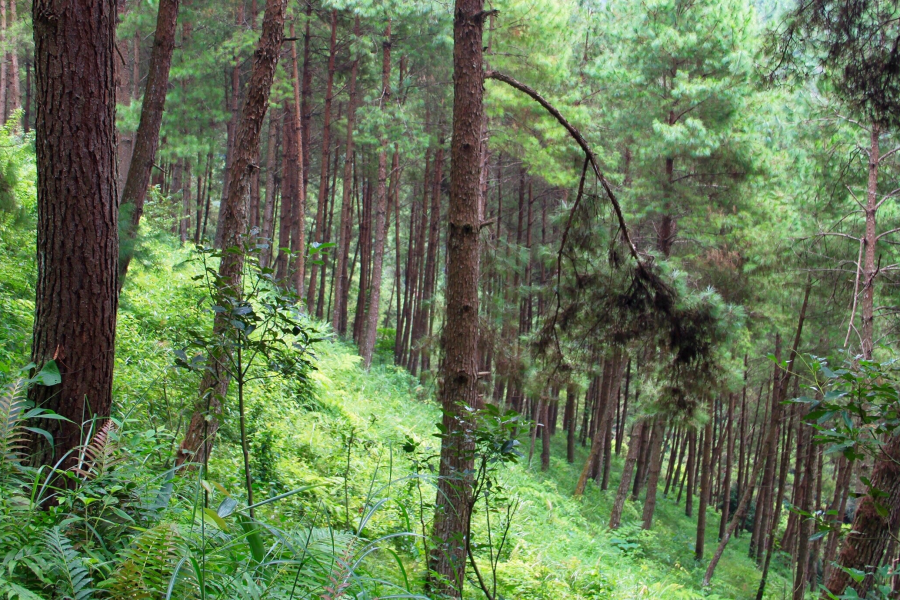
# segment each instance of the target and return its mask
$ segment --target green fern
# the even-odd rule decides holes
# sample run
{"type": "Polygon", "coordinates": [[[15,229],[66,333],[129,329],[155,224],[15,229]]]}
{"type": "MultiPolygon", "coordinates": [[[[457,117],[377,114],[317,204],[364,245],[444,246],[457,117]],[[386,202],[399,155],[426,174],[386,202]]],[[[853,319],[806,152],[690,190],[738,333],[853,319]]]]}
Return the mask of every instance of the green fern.
{"type": "Polygon", "coordinates": [[[73,600],[84,600],[92,597],[95,590],[91,587],[92,579],[79,554],[74,548],[70,542],[57,526],[45,532],[44,541],[51,555],[57,578],[57,589],[62,592],[64,598],[69,598],[73,600]]]}
{"type": "Polygon", "coordinates": [[[42,600],[41,596],[34,593],[23,587],[0,576],[0,596],[7,600],[42,600]]]}
{"type": "Polygon", "coordinates": [[[107,419],[92,438],[90,442],[80,447],[77,455],[76,464],[71,470],[84,480],[96,479],[106,474],[116,465],[125,460],[124,456],[116,457],[116,451],[118,447],[115,424],[111,419],[107,419]]]}
{"type": "Polygon", "coordinates": [[[163,523],[144,531],[134,539],[130,547],[122,553],[122,561],[107,581],[103,585],[113,597],[132,600],[155,598],[160,598],[166,593],[170,576],[177,558],[177,549],[176,542],[178,533],[174,524],[163,523]]]}
{"type": "Polygon", "coordinates": [[[22,461],[23,455],[21,451],[25,446],[27,439],[24,415],[27,402],[25,380],[19,379],[6,386],[0,397],[0,475],[4,475],[8,469],[17,465],[22,461]]]}

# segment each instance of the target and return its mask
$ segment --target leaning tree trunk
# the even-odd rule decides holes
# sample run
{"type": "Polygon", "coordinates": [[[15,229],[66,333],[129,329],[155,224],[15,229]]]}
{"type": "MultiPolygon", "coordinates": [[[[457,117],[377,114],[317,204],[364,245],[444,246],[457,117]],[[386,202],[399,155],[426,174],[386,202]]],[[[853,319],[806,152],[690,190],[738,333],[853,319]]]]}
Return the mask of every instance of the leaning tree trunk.
{"type": "MultiPolygon", "coordinates": [[[[281,46],[283,42],[286,0],[267,0],[260,39],[255,53],[253,68],[236,136],[229,178],[229,190],[220,218],[224,219],[222,231],[223,249],[240,248],[248,227],[248,215],[251,175],[256,166],[254,162],[281,46]]],[[[222,401],[227,391],[229,376],[223,366],[228,359],[211,357],[212,367],[204,375],[201,382],[201,398],[195,408],[177,459],[178,465],[191,458],[196,463],[207,461],[222,414],[222,401]]],[[[241,293],[244,253],[240,252],[225,252],[219,267],[219,275],[237,296],[241,293]]],[[[227,325],[222,313],[217,313],[213,329],[220,333],[227,325]]]]}
{"type": "MultiPolygon", "coordinates": [[[[365,369],[369,369],[372,361],[377,334],[383,266],[388,225],[387,216],[388,195],[386,186],[387,178],[387,154],[388,140],[385,133],[381,138],[378,165],[377,202],[375,207],[374,246],[369,285],[369,294],[368,309],[365,315],[364,331],[361,340],[360,348],[365,369]]],[[[391,96],[390,85],[391,53],[391,22],[388,18],[383,45],[382,80],[381,111],[384,116],[391,96]]]]}
{"type": "Polygon", "coordinates": [[[115,116],[115,3],[108,0],[34,0],[33,13],[37,91],[36,148],[37,178],[37,278],[32,360],[39,366],[55,359],[62,381],[53,387],[34,386],[29,397],[37,405],[54,411],[70,421],[48,420],[40,425],[53,435],[53,444],[38,434],[30,440],[31,461],[35,465],[53,464],[80,443],[87,428],[82,424],[93,417],[104,418],[110,415],[116,327],[118,247],[115,116]]]}
{"type": "Polygon", "coordinates": [[[622,476],[618,488],[610,518],[609,525],[610,529],[617,529],[620,525],[622,514],[627,497],[630,490],[635,464],[637,462],[640,445],[639,441],[642,436],[642,432],[646,422],[638,420],[634,426],[631,433],[628,450],[622,472],[622,476]]]}
{"type": "Polygon", "coordinates": [[[131,160],[121,197],[122,232],[119,265],[119,289],[123,285],[130,262],[134,255],[138,230],[157,149],[168,84],[172,55],[174,47],[179,0],[160,0],[156,28],[138,129],[134,135],[131,160]]]}
{"type": "Polygon", "coordinates": [[[453,131],[451,147],[451,189],[450,193],[446,299],[446,321],[454,326],[443,328],[441,379],[439,396],[444,412],[439,474],[434,523],[434,536],[437,541],[429,559],[431,592],[460,599],[463,590],[471,499],[471,479],[474,423],[468,407],[478,407],[478,374],[479,304],[478,291],[480,263],[481,141],[484,110],[483,101],[484,87],[482,65],[483,45],[484,0],[456,0],[454,24],[454,86],[453,131]]]}

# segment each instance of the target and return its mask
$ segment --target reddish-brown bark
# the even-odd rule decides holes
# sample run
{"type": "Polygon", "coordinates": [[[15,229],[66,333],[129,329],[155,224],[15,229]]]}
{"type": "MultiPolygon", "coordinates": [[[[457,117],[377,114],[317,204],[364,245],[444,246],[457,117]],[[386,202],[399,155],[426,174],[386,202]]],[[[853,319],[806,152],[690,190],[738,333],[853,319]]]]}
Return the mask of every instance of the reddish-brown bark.
{"type": "Polygon", "coordinates": [[[31,462],[36,465],[53,464],[80,443],[87,430],[82,424],[94,417],[102,419],[110,415],[115,343],[118,250],[115,125],[115,3],[107,0],[35,0],[33,7],[37,109],[36,132],[37,196],[37,277],[32,359],[38,366],[55,359],[61,375],[61,384],[52,387],[34,386],[29,397],[37,405],[54,411],[70,421],[46,420],[39,425],[53,434],[53,445],[40,435],[31,438],[31,462]]]}

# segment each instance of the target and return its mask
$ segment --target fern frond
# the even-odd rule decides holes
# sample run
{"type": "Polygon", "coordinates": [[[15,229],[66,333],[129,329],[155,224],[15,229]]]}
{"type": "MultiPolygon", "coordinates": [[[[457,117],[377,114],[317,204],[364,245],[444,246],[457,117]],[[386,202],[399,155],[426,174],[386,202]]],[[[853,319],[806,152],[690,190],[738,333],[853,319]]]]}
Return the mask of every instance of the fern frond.
{"type": "Polygon", "coordinates": [[[161,523],[150,529],[144,531],[134,539],[131,546],[122,553],[122,561],[104,585],[115,598],[134,600],[163,597],[169,584],[169,578],[177,559],[177,529],[173,524],[161,523]]]}
{"type": "Polygon", "coordinates": [[[25,379],[19,379],[6,386],[0,396],[0,462],[0,471],[11,465],[18,464],[23,458],[21,452],[27,441],[25,426],[25,421],[22,417],[25,412],[27,400],[25,393],[25,379]]]}
{"type": "Polygon", "coordinates": [[[95,479],[105,474],[114,466],[122,461],[124,457],[115,458],[115,453],[118,447],[115,437],[116,429],[115,424],[111,419],[107,419],[99,429],[88,444],[81,447],[79,451],[76,464],[71,470],[84,479],[95,479]]]}
{"type": "Polygon", "coordinates": [[[75,600],[83,600],[92,597],[94,590],[91,586],[92,579],[79,554],[58,526],[46,531],[44,535],[44,541],[50,552],[57,577],[57,586],[63,589],[64,597],[70,597],[75,600]]]}
{"type": "Polygon", "coordinates": [[[43,600],[40,596],[16,583],[9,581],[0,576],[0,597],[1,597],[7,600],[43,600]]]}

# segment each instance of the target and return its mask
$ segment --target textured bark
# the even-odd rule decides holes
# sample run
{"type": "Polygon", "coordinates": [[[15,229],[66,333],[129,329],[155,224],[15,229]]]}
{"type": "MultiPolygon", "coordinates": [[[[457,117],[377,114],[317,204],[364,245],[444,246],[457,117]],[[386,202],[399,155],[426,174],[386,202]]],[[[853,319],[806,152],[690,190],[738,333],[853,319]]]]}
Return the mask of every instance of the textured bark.
{"type": "Polygon", "coordinates": [[[443,424],[447,433],[442,440],[433,536],[438,540],[430,559],[432,591],[460,599],[463,590],[469,517],[471,508],[472,432],[474,422],[465,407],[478,407],[478,345],[479,331],[478,288],[480,268],[481,139],[484,112],[483,101],[484,88],[482,66],[483,0],[456,0],[454,19],[454,94],[447,274],[446,319],[453,326],[444,328],[441,343],[443,353],[439,397],[444,411],[443,424]]]}
{"type": "MultiPolygon", "coordinates": [[[[343,180],[342,199],[336,255],[333,313],[331,319],[333,329],[340,335],[346,335],[346,325],[342,326],[342,315],[346,313],[349,290],[349,281],[345,279],[351,234],[351,216],[353,177],[352,173],[354,146],[353,131],[355,119],[356,101],[356,81],[358,72],[359,58],[355,56],[351,68],[348,87],[349,91],[345,153],[343,180]]],[[[360,32],[360,21],[358,15],[355,20],[354,35],[358,37],[360,32]]]]}
{"type": "MultiPolygon", "coordinates": [[[[143,212],[149,181],[156,156],[174,46],[179,0],[160,0],[153,46],[150,59],[139,124],[134,139],[132,155],[120,203],[121,240],[118,284],[120,288],[124,283],[127,270],[134,254],[140,220],[143,212]]],[[[139,57],[135,53],[135,62],[139,57]]]]}
{"type": "MultiPolygon", "coordinates": [[[[239,114],[241,90],[240,71],[241,60],[239,54],[233,54],[233,65],[231,72],[231,90],[230,97],[226,92],[226,99],[228,99],[231,116],[226,126],[226,144],[225,177],[223,181],[221,207],[225,204],[229,191],[230,179],[228,175],[231,171],[234,151],[235,139],[239,114]]],[[[224,223],[221,217],[221,210],[216,225],[216,230],[214,240],[215,247],[221,248],[224,232],[224,223]]],[[[237,3],[235,14],[235,30],[244,27],[244,2],[242,0],[237,3]]]]}
{"type": "MultiPolygon", "coordinates": [[[[423,335],[431,336],[432,330],[432,325],[436,311],[433,300],[436,287],[437,273],[437,256],[439,243],[441,207],[441,183],[443,175],[444,149],[439,145],[435,155],[433,180],[431,196],[430,218],[428,234],[428,243],[424,271],[424,288],[422,294],[422,302],[425,307],[425,315],[426,323],[423,323],[423,335]]],[[[422,370],[426,372],[430,367],[430,357],[427,348],[422,348],[420,357],[422,370]]]]}
{"type": "MultiPolygon", "coordinates": [[[[248,211],[251,175],[255,168],[254,161],[255,150],[259,147],[261,130],[265,116],[281,46],[283,42],[286,0],[267,0],[260,39],[254,55],[253,67],[241,116],[237,129],[231,170],[228,174],[229,192],[220,217],[223,221],[223,247],[228,249],[241,246],[248,229],[248,211]]],[[[227,392],[229,377],[223,366],[224,357],[212,357],[212,366],[202,377],[199,399],[185,434],[177,460],[178,465],[190,460],[196,463],[204,463],[208,460],[222,413],[222,403],[227,392]]],[[[236,294],[240,293],[244,260],[243,252],[229,252],[224,254],[219,266],[219,274],[223,280],[236,294]]],[[[220,331],[226,326],[224,313],[218,313],[214,322],[214,330],[220,331]]]]}
{"type": "Polygon", "coordinates": [[[610,518],[609,525],[610,529],[617,529],[619,526],[626,499],[631,488],[631,483],[634,472],[635,463],[637,462],[640,444],[639,441],[646,425],[644,421],[638,421],[633,427],[619,485],[610,518]]]}
{"type": "Polygon", "coordinates": [[[646,495],[643,510],[642,521],[643,519],[642,528],[648,530],[652,528],[652,522],[655,511],[658,483],[661,470],[663,440],[665,433],[665,424],[662,418],[657,417],[650,440],[649,459],[649,466],[646,495]]]}
{"type": "MultiPolygon", "coordinates": [[[[330,160],[330,145],[331,113],[333,98],[333,84],[335,69],[335,64],[337,32],[337,9],[331,9],[331,32],[329,48],[329,55],[324,104],[320,177],[313,243],[323,243],[327,201],[329,189],[328,183],[330,160]]],[[[320,271],[323,287],[325,282],[325,267],[323,256],[318,256],[323,265],[312,265],[310,271],[310,277],[307,295],[307,309],[309,313],[313,313],[316,296],[318,275],[320,271]]]]}
{"type": "MultiPolygon", "coordinates": [[[[893,533],[897,532],[900,521],[900,436],[893,436],[882,445],[882,454],[877,461],[870,477],[872,486],[884,494],[876,500],[869,494],[863,497],[857,507],[851,531],[845,539],[837,562],[839,568],[832,569],[826,585],[828,591],[837,596],[842,595],[849,586],[861,597],[866,597],[874,582],[873,571],[881,564],[893,533]],[[855,569],[866,573],[864,579],[857,584],[844,569],[855,569]]],[[[823,599],[828,596],[823,592],[823,599]]]]}
{"type": "Polygon", "coordinates": [[[31,462],[35,465],[53,464],[82,441],[85,421],[110,415],[117,304],[117,264],[118,250],[115,127],[115,3],[110,0],[34,0],[33,15],[37,93],[36,148],[37,180],[37,277],[32,359],[38,366],[55,359],[62,378],[60,384],[52,387],[34,386],[29,393],[31,401],[72,421],[46,420],[39,425],[53,435],[53,445],[38,434],[30,439],[31,462]]]}
{"type": "MultiPolygon", "coordinates": [[[[387,216],[388,203],[387,184],[387,156],[388,140],[386,135],[381,138],[378,162],[377,203],[375,207],[374,236],[374,243],[368,306],[360,351],[363,358],[363,366],[367,369],[371,366],[377,334],[378,319],[380,311],[380,300],[386,237],[389,223],[387,216]]],[[[385,31],[385,38],[383,45],[381,111],[385,112],[391,98],[390,76],[391,64],[391,22],[389,18],[385,31]]]]}

